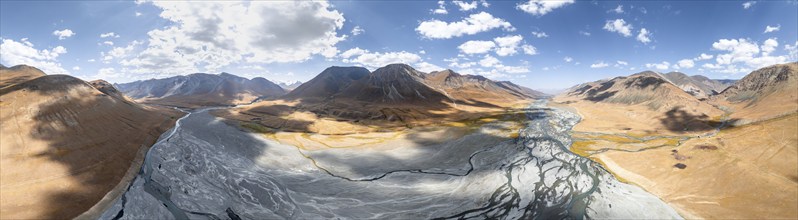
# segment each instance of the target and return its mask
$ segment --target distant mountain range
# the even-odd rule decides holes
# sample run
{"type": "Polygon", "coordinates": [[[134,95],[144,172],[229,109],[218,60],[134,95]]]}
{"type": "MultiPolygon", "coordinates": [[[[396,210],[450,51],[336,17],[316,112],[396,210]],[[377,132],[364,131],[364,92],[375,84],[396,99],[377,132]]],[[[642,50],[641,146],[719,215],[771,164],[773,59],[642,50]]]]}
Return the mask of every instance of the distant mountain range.
{"type": "Polygon", "coordinates": [[[188,107],[192,107],[222,105],[231,105],[249,103],[260,98],[276,97],[285,94],[285,90],[278,85],[264,78],[258,77],[252,79],[248,79],[227,73],[215,74],[196,73],[191,75],[173,77],[161,79],[153,79],[120,84],[115,85],[119,90],[128,96],[141,102],[188,107]]]}
{"type": "Polygon", "coordinates": [[[287,91],[291,91],[295,89],[301,85],[303,83],[299,81],[294,81],[293,83],[281,82],[277,83],[280,87],[287,91]]]}

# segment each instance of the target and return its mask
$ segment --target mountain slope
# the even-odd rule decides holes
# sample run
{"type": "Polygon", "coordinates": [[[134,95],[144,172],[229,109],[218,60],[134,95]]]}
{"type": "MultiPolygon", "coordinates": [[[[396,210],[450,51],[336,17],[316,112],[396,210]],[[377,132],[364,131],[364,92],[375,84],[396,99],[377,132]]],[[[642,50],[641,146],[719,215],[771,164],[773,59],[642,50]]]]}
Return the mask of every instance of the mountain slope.
{"type": "Polygon", "coordinates": [[[669,72],[671,73],[662,74],[663,78],[664,78],[673,84],[692,95],[698,98],[708,98],[709,96],[718,94],[731,84],[715,80],[710,79],[704,76],[698,75],[689,76],[683,73],[679,72],[669,72]]]}
{"type": "MultiPolygon", "coordinates": [[[[42,75],[21,82],[16,78],[3,78],[0,82],[8,85],[0,90],[0,118],[4,121],[0,125],[0,168],[0,201],[0,210],[3,219],[39,219],[72,218],[92,207],[127,175],[127,170],[134,165],[137,158],[142,159],[144,149],[154,143],[158,136],[174,123],[173,114],[167,114],[151,108],[144,107],[125,99],[106,83],[97,83],[99,90],[88,83],[67,75],[42,75]]],[[[25,66],[3,71],[2,75],[28,75],[34,68],[25,66]]]]}
{"type": "Polygon", "coordinates": [[[371,72],[361,67],[330,67],[311,80],[303,84],[278,100],[259,102],[251,106],[224,111],[218,115],[242,121],[256,120],[259,124],[275,129],[327,133],[348,133],[386,127],[409,127],[427,124],[471,119],[504,112],[511,107],[520,105],[534,98],[543,98],[542,93],[507,82],[496,82],[483,77],[457,74],[449,70],[430,73],[424,73],[404,64],[391,64],[371,72]]]}
{"type": "Polygon", "coordinates": [[[798,109],[798,62],[792,62],[794,63],[780,64],[762,68],[752,72],[722,92],[711,100],[718,105],[730,107],[733,112],[731,117],[746,119],[742,122],[750,122],[764,120],[788,114],[795,113],[798,109]]]}
{"type": "Polygon", "coordinates": [[[568,91],[556,97],[555,101],[575,108],[583,115],[584,121],[576,126],[574,130],[604,130],[621,132],[632,131],[651,133],[678,133],[696,131],[705,131],[713,128],[715,121],[709,120],[724,113],[720,110],[702,101],[669,82],[661,75],[651,71],[646,71],[626,77],[621,77],[582,84],[572,88],[568,91]]]}
{"type": "Polygon", "coordinates": [[[285,90],[273,83],[261,77],[257,77],[250,80],[227,73],[222,73],[218,75],[200,73],[196,73],[185,76],[178,76],[162,79],[154,79],[121,84],[116,85],[120,90],[128,96],[143,102],[188,107],[243,104],[251,102],[259,98],[275,97],[285,94],[285,90]]]}
{"type": "Polygon", "coordinates": [[[299,81],[296,81],[292,83],[288,83],[282,82],[276,84],[280,86],[280,87],[287,91],[291,91],[295,89],[301,85],[303,83],[299,81]]]}

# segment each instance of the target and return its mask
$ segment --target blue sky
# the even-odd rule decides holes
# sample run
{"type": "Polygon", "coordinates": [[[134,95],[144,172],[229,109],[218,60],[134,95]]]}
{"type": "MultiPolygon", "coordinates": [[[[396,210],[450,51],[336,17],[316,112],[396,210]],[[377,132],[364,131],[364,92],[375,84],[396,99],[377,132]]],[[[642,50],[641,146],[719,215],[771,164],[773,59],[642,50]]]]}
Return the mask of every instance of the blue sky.
{"type": "Polygon", "coordinates": [[[648,70],[661,72],[678,71],[718,78],[739,78],[759,67],[798,60],[798,1],[531,1],[348,1],[314,2],[263,1],[253,2],[50,1],[0,1],[0,63],[7,65],[28,64],[41,68],[49,74],[69,74],[88,80],[101,78],[113,82],[125,82],[201,72],[227,72],[248,77],[261,76],[274,81],[307,81],[329,66],[364,66],[372,70],[389,63],[404,62],[424,71],[451,69],[466,74],[477,74],[500,80],[509,80],[528,87],[545,90],[564,88],[583,82],[648,70]]]}

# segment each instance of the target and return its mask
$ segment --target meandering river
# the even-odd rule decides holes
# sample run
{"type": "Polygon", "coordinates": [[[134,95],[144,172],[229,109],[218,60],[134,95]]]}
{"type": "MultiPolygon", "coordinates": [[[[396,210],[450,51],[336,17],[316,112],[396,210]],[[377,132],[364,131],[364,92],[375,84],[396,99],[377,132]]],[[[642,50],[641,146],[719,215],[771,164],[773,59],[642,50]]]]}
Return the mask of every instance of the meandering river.
{"type": "Polygon", "coordinates": [[[526,109],[527,121],[518,138],[487,146],[470,144],[489,137],[498,124],[489,124],[458,140],[421,149],[408,150],[403,154],[384,154],[377,151],[363,151],[354,156],[334,150],[312,152],[266,139],[261,135],[246,132],[226,124],[208,113],[208,109],[194,111],[179,119],[174,128],[164,134],[148,153],[141,171],[124,194],[102,215],[102,219],[281,219],[353,218],[406,219],[490,218],[509,219],[616,218],[637,219],[642,218],[675,219],[681,218],[673,209],[656,197],[638,187],[619,182],[597,163],[568,151],[571,142],[569,131],[580,119],[576,114],[546,106],[546,101],[539,100],[526,109]]]}

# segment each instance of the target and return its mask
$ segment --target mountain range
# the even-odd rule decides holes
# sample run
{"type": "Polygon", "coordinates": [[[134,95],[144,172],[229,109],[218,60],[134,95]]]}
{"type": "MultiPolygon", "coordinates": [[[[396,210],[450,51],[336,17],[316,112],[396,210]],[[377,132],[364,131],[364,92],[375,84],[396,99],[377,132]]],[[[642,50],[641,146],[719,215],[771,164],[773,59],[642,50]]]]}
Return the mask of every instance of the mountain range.
{"type": "Polygon", "coordinates": [[[275,97],[285,94],[285,90],[278,85],[261,77],[249,79],[226,73],[214,74],[197,73],[189,75],[160,79],[153,79],[115,85],[119,90],[128,96],[141,102],[166,105],[188,107],[246,104],[261,98],[275,97]]]}

